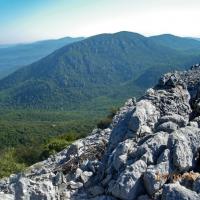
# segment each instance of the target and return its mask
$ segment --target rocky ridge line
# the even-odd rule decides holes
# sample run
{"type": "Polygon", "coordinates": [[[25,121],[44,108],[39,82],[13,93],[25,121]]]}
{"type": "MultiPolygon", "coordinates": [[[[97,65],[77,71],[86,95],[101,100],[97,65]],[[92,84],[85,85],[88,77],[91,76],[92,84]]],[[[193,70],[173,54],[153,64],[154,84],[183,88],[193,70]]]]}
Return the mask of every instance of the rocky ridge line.
{"type": "Polygon", "coordinates": [[[86,138],[77,141],[68,148],[44,161],[36,164],[27,169],[24,173],[11,176],[0,181],[0,199],[9,200],[99,200],[115,200],[119,199],[126,200],[148,200],[152,199],[159,200],[187,199],[196,200],[200,199],[200,86],[200,65],[196,64],[188,71],[169,73],[164,75],[155,87],[148,90],[144,96],[136,102],[135,99],[129,99],[114,118],[112,123],[109,128],[104,130],[96,129],[86,138]]]}

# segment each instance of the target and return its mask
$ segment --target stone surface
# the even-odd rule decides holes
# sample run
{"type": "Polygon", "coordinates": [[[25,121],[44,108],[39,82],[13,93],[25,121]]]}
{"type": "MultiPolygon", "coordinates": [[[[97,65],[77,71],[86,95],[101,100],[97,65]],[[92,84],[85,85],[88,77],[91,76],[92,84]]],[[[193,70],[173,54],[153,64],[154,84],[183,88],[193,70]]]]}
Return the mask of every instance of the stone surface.
{"type": "Polygon", "coordinates": [[[194,166],[195,160],[196,158],[195,157],[197,154],[199,149],[200,143],[200,129],[191,126],[187,126],[185,127],[180,129],[172,133],[169,140],[170,142],[173,146],[173,163],[175,167],[176,167],[182,172],[186,171],[193,168],[194,166]]]}
{"type": "Polygon", "coordinates": [[[159,125],[156,129],[156,131],[161,132],[159,131],[163,131],[169,133],[170,133],[178,129],[179,127],[176,123],[169,121],[167,122],[165,122],[159,125]]]}
{"type": "Polygon", "coordinates": [[[93,174],[92,172],[85,171],[83,172],[82,172],[80,176],[83,183],[87,183],[93,174]]]}
{"type": "Polygon", "coordinates": [[[194,181],[193,186],[193,190],[197,192],[198,193],[200,193],[200,177],[199,177],[194,181]]]}
{"type": "Polygon", "coordinates": [[[144,180],[144,184],[147,191],[150,196],[154,195],[166,182],[168,179],[170,172],[170,150],[168,149],[166,149],[161,155],[159,159],[158,160],[158,164],[154,166],[155,165],[152,165],[148,166],[143,178],[144,180]]]}
{"type": "Polygon", "coordinates": [[[14,196],[10,194],[8,194],[0,193],[0,199],[5,200],[14,200],[14,196]]]}
{"type": "Polygon", "coordinates": [[[129,166],[127,166],[125,170],[120,174],[118,179],[114,182],[114,184],[109,187],[109,190],[112,194],[114,196],[121,199],[126,199],[126,200],[130,199],[134,199],[139,195],[141,194],[143,190],[142,185],[142,177],[141,179],[142,174],[146,171],[147,166],[145,162],[141,160],[138,160],[133,164],[129,166]]]}
{"type": "Polygon", "coordinates": [[[91,194],[93,196],[98,196],[103,194],[104,192],[104,188],[100,186],[94,186],[88,189],[89,194],[91,194]]]}
{"type": "Polygon", "coordinates": [[[176,184],[171,184],[165,185],[163,191],[162,196],[162,200],[172,200],[176,199],[181,200],[199,200],[200,198],[200,197],[197,193],[186,188],[182,186],[178,183],[174,183],[176,184]]]}

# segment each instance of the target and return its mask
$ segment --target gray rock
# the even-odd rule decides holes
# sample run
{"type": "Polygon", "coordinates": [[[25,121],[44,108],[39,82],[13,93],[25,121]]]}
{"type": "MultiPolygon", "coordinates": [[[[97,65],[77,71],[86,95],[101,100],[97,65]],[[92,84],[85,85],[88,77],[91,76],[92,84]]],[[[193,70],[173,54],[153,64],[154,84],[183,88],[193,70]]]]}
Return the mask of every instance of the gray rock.
{"type": "Polygon", "coordinates": [[[193,184],[193,190],[198,193],[200,193],[200,177],[196,179],[193,184]]]}
{"type": "Polygon", "coordinates": [[[200,116],[196,117],[192,120],[198,124],[198,127],[200,127],[200,116]]]}
{"type": "Polygon", "coordinates": [[[104,192],[104,188],[100,186],[92,186],[94,187],[90,187],[88,190],[89,194],[93,196],[98,196],[103,194],[104,192]]]}
{"type": "Polygon", "coordinates": [[[83,172],[80,168],[77,168],[75,172],[75,178],[76,180],[80,177],[83,172]]]}
{"type": "Polygon", "coordinates": [[[167,122],[171,122],[175,123],[181,127],[186,126],[188,122],[187,118],[185,118],[177,114],[173,113],[170,115],[166,115],[160,118],[159,117],[158,123],[161,124],[167,122]]]}
{"type": "MultiPolygon", "coordinates": [[[[107,196],[103,195],[102,196],[98,196],[93,198],[85,199],[84,200],[115,200],[117,199],[111,196],[107,196]]],[[[84,199],[80,199],[82,200],[84,199]]]]}
{"type": "Polygon", "coordinates": [[[47,181],[43,181],[40,183],[35,183],[35,187],[30,187],[30,185],[27,193],[28,194],[30,194],[30,200],[34,199],[35,200],[45,199],[47,200],[56,199],[57,195],[56,196],[56,191],[52,183],[53,182],[47,181]]]}
{"type": "Polygon", "coordinates": [[[195,102],[194,106],[195,108],[195,112],[198,114],[200,114],[200,101],[198,100],[199,101],[195,102]]]}
{"type": "Polygon", "coordinates": [[[20,200],[24,200],[30,198],[29,196],[28,189],[28,185],[30,185],[30,180],[24,177],[19,177],[18,181],[14,184],[15,192],[15,198],[20,200]]]}
{"type": "Polygon", "coordinates": [[[200,197],[197,193],[186,188],[182,186],[177,182],[178,183],[164,185],[162,196],[162,200],[172,200],[176,199],[181,200],[199,200],[200,198],[200,197]]]}
{"type": "Polygon", "coordinates": [[[182,85],[183,84],[181,80],[180,75],[176,72],[174,73],[168,73],[166,74],[160,79],[159,84],[160,85],[162,86],[175,87],[178,85],[182,85]]]}
{"type": "Polygon", "coordinates": [[[166,149],[162,154],[158,160],[158,164],[154,166],[152,165],[148,166],[147,170],[144,174],[143,181],[144,179],[144,184],[149,195],[151,196],[155,193],[165,184],[168,179],[170,172],[170,150],[168,149],[166,149]]]}
{"type": "Polygon", "coordinates": [[[137,198],[143,191],[142,182],[142,177],[141,179],[142,174],[146,171],[147,166],[145,162],[141,160],[138,160],[133,164],[129,166],[120,174],[118,179],[116,181],[109,189],[109,190],[112,194],[115,197],[126,200],[133,199],[137,198]]]}
{"type": "Polygon", "coordinates": [[[138,197],[137,200],[151,200],[151,197],[150,199],[148,195],[142,195],[138,197]]]}
{"type": "Polygon", "coordinates": [[[69,184],[71,189],[73,189],[71,190],[75,189],[73,190],[78,189],[83,187],[83,183],[79,182],[70,181],[69,184]]]}
{"type": "Polygon", "coordinates": [[[112,131],[110,135],[109,143],[108,152],[112,152],[114,148],[118,145],[118,143],[122,142],[126,136],[126,134],[128,130],[128,124],[130,120],[132,114],[135,107],[134,104],[130,104],[130,106],[128,102],[128,105],[125,104],[125,106],[121,108],[119,112],[117,114],[113,119],[113,121],[111,125],[112,129],[112,131]]]}
{"type": "Polygon", "coordinates": [[[84,184],[88,182],[91,177],[92,177],[93,173],[88,171],[83,171],[85,172],[82,172],[80,176],[82,181],[84,184]]]}
{"type": "Polygon", "coordinates": [[[156,163],[157,160],[160,154],[167,148],[168,144],[168,142],[169,134],[164,132],[159,132],[155,134],[154,137],[149,138],[147,141],[137,148],[137,150],[134,155],[141,158],[142,159],[149,165],[156,163]]]}
{"type": "MultiPolygon", "coordinates": [[[[135,136],[139,135],[144,134],[143,131],[146,132],[147,128],[146,127],[154,128],[153,127],[156,122],[157,122],[159,115],[159,113],[156,108],[151,102],[152,101],[142,100],[136,104],[135,110],[130,120],[129,125],[129,129],[133,131],[135,134],[135,136]],[[145,126],[145,128],[142,127],[145,126]]],[[[151,132],[149,129],[148,132],[151,132]]]]}
{"type": "Polygon", "coordinates": [[[163,131],[169,133],[170,133],[178,129],[179,127],[176,123],[169,121],[167,122],[165,122],[159,125],[156,129],[156,131],[161,132],[159,131],[163,131]]]}
{"type": "Polygon", "coordinates": [[[62,183],[66,183],[66,179],[62,172],[58,172],[56,176],[55,176],[53,181],[54,185],[61,185],[62,183]]]}
{"type": "Polygon", "coordinates": [[[181,140],[177,141],[174,147],[173,154],[173,160],[174,166],[176,166],[181,172],[189,170],[192,166],[193,154],[191,149],[186,140],[180,141],[181,140]],[[186,151],[187,149],[187,153],[186,151]]]}
{"type": "Polygon", "coordinates": [[[198,152],[198,149],[200,145],[200,130],[197,128],[190,126],[186,126],[188,127],[182,128],[174,132],[170,135],[169,144],[170,142],[173,146],[173,163],[176,168],[182,172],[183,172],[195,167],[195,156],[198,152]]]}
{"type": "Polygon", "coordinates": [[[14,200],[14,198],[15,200],[14,195],[10,194],[0,193],[0,199],[3,200],[14,200]]]}
{"type": "Polygon", "coordinates": [[[123,142],[119,143],[119,144],[113,152],[112,152],[110,160],[108,164],[108,165],[112,165],[115,170],[118,171],[119,171],[119,169],[125,165],[127,160],[128,154],[133,148],[134,150],[135,145],[136,145],[134,141],[129,139],[128,139],[123,142]]]}
{"type": "Polygon", "coordinates": [[[197,122],[195,121],[190,121],[188,125],[193,127],[198,128],[199,126],[197,122]]]}
{"type": "Polygon", "coordinates": [[[12,184],[14,189],[14,195],[15,199],[20,200],[33,200],[31,199],[37,200],[44,199],[48,200],[55,199],[56,197],[56,192],[55,188],[52,183],[52,181],[47,179],[47,176],[42,176],[35,180],[30,180],[29,178],[21,176],[16,182],[12,184]]]}

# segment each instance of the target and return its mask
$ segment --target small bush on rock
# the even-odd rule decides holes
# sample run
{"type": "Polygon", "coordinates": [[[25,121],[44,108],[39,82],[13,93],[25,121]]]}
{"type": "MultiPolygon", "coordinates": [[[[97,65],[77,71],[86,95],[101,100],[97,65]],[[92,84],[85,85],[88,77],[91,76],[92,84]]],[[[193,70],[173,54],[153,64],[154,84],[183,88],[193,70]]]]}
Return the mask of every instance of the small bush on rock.
{"type": "Polygon", "coordinates": [[[106,118],[100,120],[98,124],[97,122],[97,128],[104,129],[108,128],[109,126],[112,122],[113,117],[114,117],[119,109],[115,108],[111,108],[110,112],[109,113],[106,118]]]}

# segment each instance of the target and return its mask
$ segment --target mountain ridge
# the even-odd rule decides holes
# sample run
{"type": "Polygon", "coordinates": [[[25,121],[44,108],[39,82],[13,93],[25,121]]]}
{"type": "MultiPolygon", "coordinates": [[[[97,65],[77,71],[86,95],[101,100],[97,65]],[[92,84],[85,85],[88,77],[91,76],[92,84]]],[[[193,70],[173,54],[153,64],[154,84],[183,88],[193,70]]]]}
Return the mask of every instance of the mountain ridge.
{"type": "MultiPolygon", "coordinates": [[[[156,42],[150,38],[141,35],[136,33],[126,32],[120,32],[113,34],[103,34],[91,37],[81,41],[63,47],[57,50],[46,57],[32,64],[21,69],[0,81],[0,99],[1,105],[11,105],[24,107],[43,108],[65,108],[77,106],[81,102],[90,101],[93,97],[108,96],[112,92],[114,96],[117,95],[122,99],[126,98],[128,94],[124,94],[120,93],[125,84],[132,91],[134,87],[140,89],[141,84],[144,80],[143,75],[145,71],[152,68],[153,74],[158,76],[168,70],[177,69],[177,66],[188,65],[198,61],[199,56],[197,56],[195,51],[194,55],[186,54],[171,48],[165,47],[156,42]]],[[[156,80],[150,80],[144,88],[156,80]]]]}
{"type": "Polygon", "coordinates": [[[78,38],[66,37],[64,38],[56,39],[39,41],[31,43],[22,44],[18,44],[5,46],[0,46],[0,78],[2,78],[10,74],[18,69],[42,58],[65,45],[82,40],[83,38],[78,38]]]}

